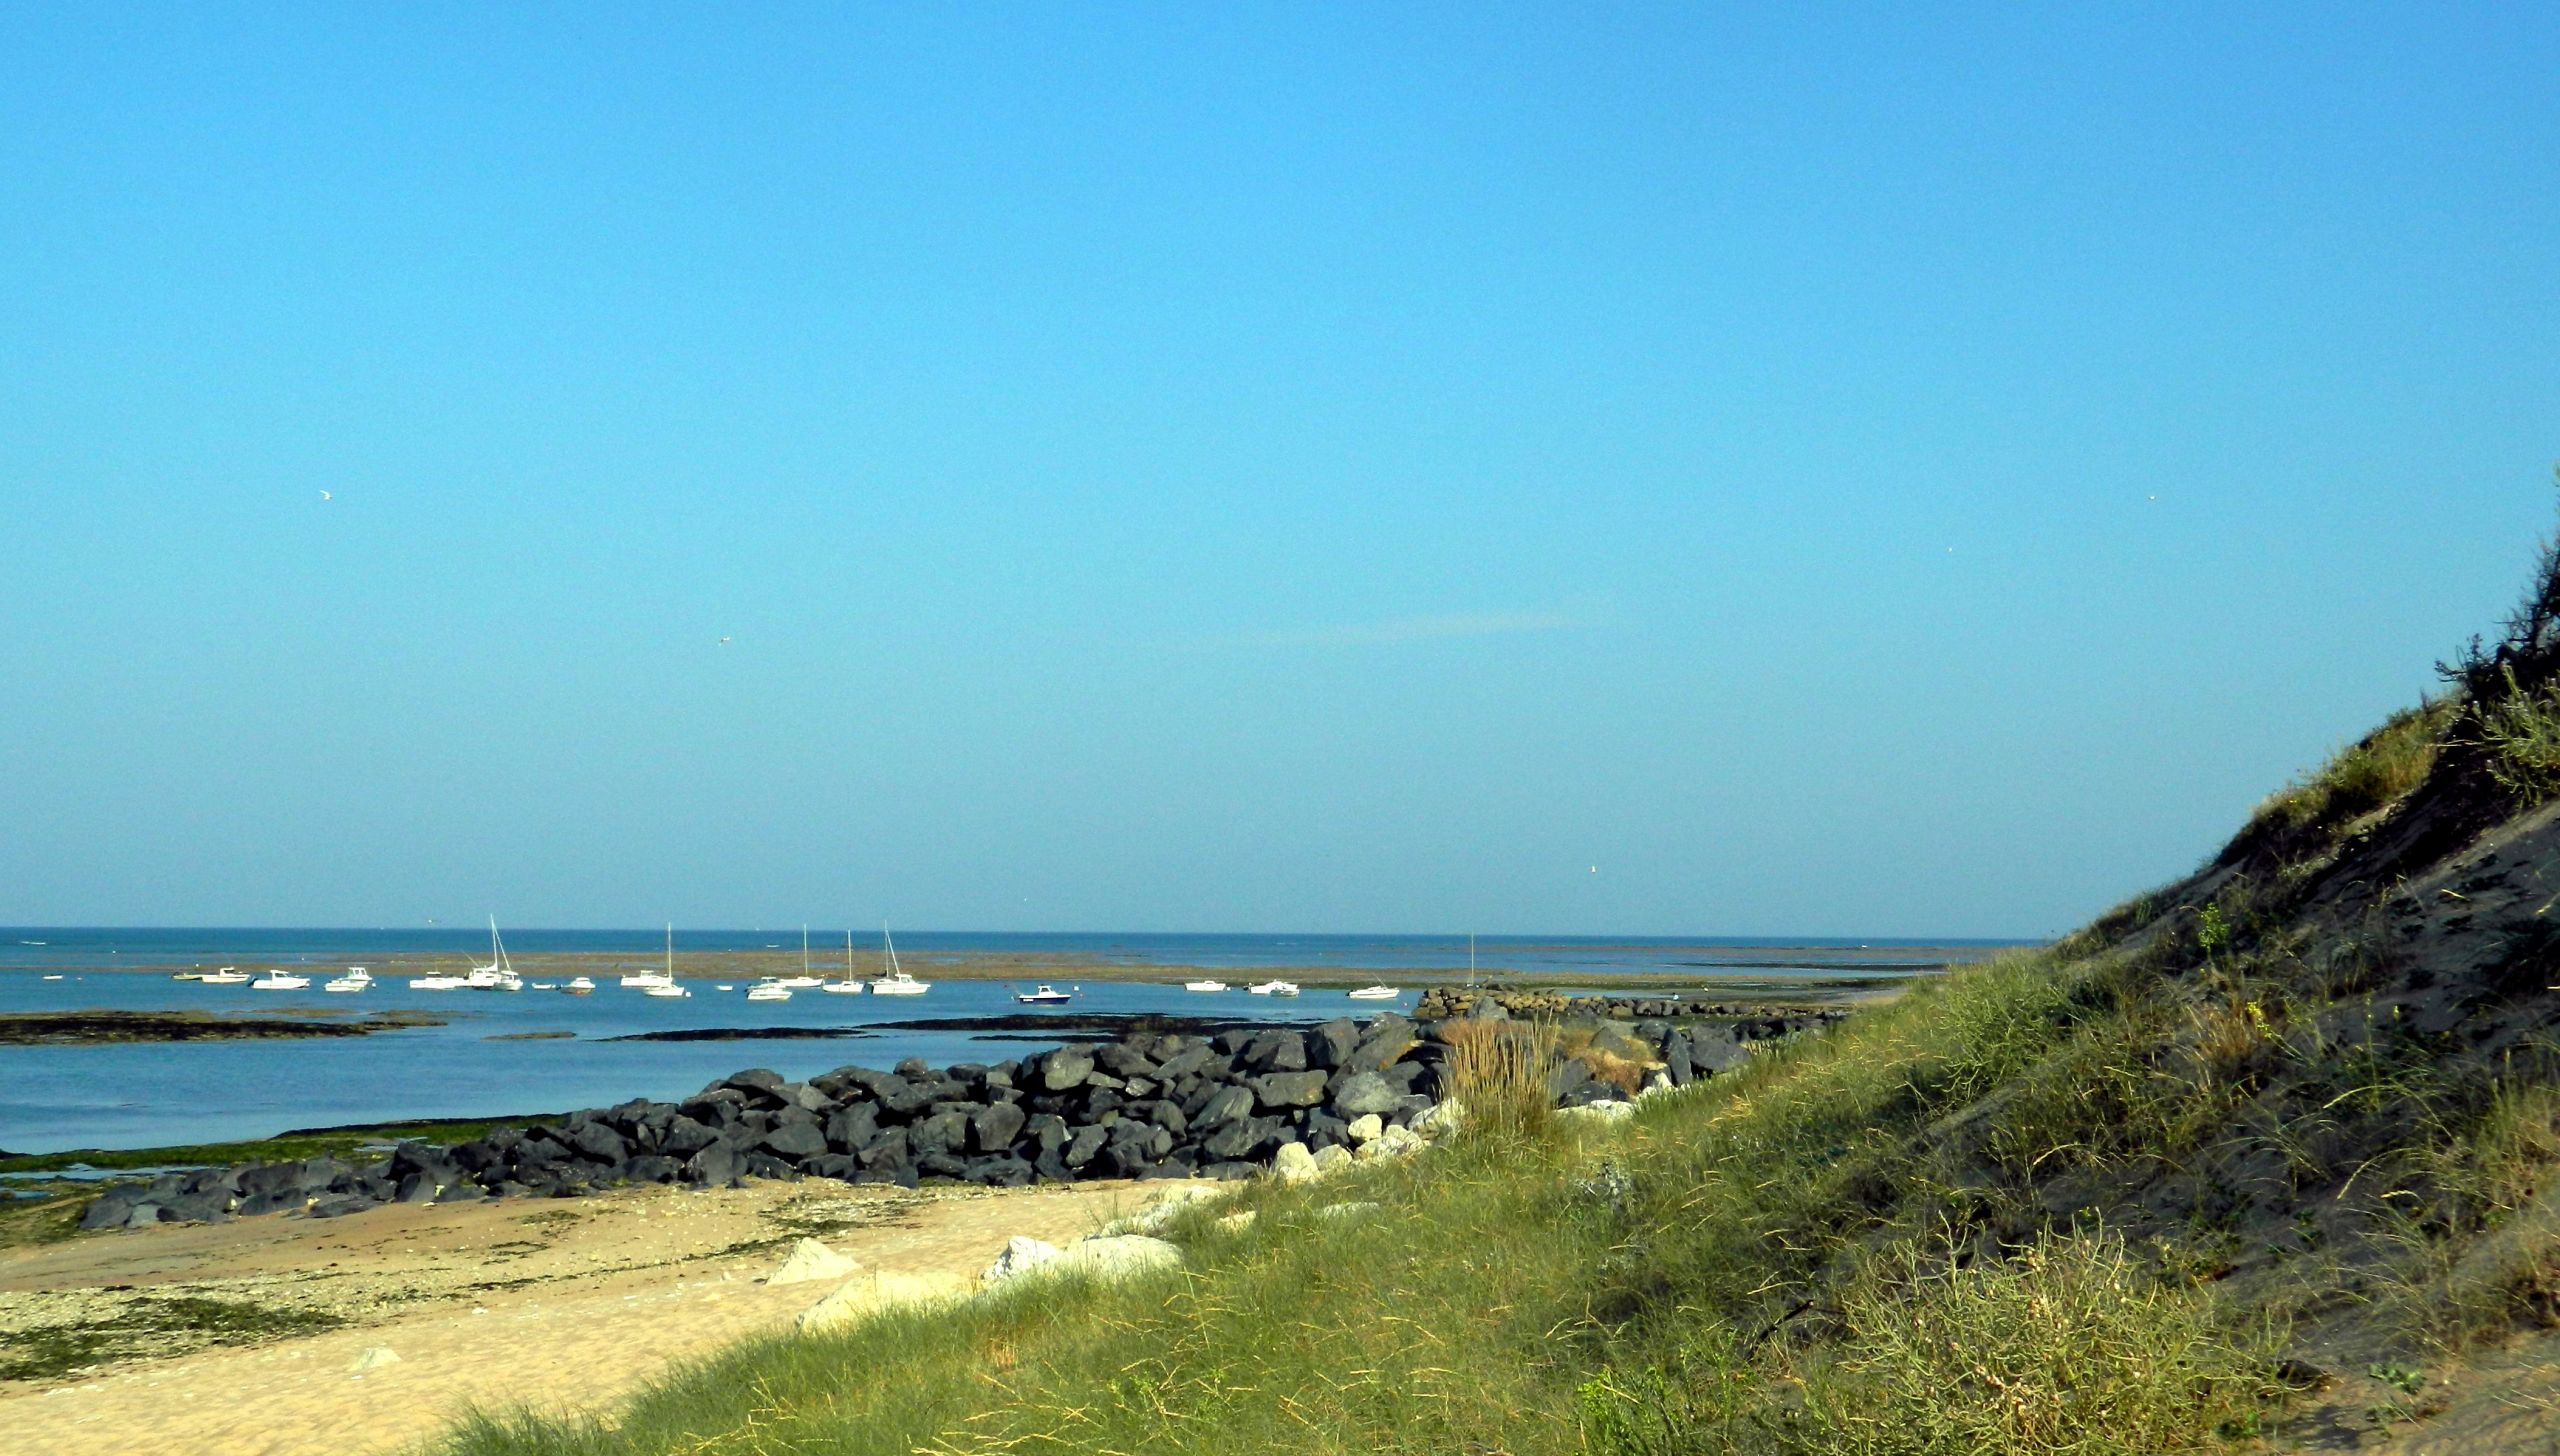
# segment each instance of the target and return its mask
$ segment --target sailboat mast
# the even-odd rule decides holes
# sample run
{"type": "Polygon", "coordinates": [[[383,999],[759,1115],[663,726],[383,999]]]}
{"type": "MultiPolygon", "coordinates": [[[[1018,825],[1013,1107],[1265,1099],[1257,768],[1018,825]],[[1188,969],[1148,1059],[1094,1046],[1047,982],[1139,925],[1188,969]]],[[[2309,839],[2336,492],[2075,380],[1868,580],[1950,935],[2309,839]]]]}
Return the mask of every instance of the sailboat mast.
{"type": "Polygon", "coordinates": [[[803,973],[804,977],[808,976],[810,963],[809,958],[809,936],[808,927],[804,922],[803,933],[803,973]]]}
{"type": "Polygon", "coordinates": [[[672,986],[672,926],[670,921],[666,927],[665,972],[665,978],[672,986]]]}

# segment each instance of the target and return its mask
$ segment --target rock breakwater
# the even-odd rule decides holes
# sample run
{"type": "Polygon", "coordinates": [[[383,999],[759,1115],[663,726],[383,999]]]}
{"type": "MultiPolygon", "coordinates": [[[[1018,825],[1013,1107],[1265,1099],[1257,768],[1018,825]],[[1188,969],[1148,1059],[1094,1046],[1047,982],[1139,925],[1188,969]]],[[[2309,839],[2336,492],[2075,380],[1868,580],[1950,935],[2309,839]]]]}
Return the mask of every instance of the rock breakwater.
{"type": "MultiPolygon", "coordinates": [[[[199,1169],[109,1188],[84,1211],[83,1228],[102,1229],[293,1212],[329,1218],[387,1202],[449,1202],[513,1196],[570,1196],[633,1182],[732,1187],[747,1178],[820,1177],[914,1187],[927,1178],[996,1187],[1084,1179],[1240,1178],[1259,1171],[1292,1144],[1309,1156],[1373,1145],[1390,1129],[1409,1129],[1444,1097],[1448,1040],[1464,1022],[1419,1023],[1394,1016],[1195,1034],[1130,1030],[1114,1041],[1063,1045],[1016,1060],[933,1068],[914,1058],[885,1071],[849,1065],[799,1083],[758,1068],[727,1077],[678,1102],[632,1101],[523,1127],[501,1127],[453,1147],[406,1141],[378,1160],[315,1159],[199,1169]]],[[[1566,1047],[1550,1081],[1560,1105],[1618,1100],[1643,1083],[1678,1086],[1733,1065],[1754,1041],[1797,1027],[1781,1017],[1735,1021],[1644,1019],[1620,1030],[1605,1049],[1566,1047]]]]}

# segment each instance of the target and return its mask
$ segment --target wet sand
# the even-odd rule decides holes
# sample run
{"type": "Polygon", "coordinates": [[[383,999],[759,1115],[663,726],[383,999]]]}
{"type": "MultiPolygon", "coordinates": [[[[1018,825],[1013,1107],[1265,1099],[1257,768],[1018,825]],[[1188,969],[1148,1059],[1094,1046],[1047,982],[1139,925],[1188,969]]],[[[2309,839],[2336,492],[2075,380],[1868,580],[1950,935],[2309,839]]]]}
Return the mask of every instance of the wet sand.
{"type": "Polygon", "coordinates": [[[772,1287],[760,1282],[803,1232],[879,1271],[973,1279],[1016,1233],[1064,1243],[1175,1185],[1114,1183],[999,1191],[908,1191],[814,1181],[702,1193],[643,1187],[585,1199],[384,1207],[336,1220],[262,1217],[213,1226],[170,1226],[0,1252],[0,1354],[28,1349],[30,1332],[72,1326],[96,1329],[187,1297],[344,1318],[342,1327],[245,1346],[200,1348],[203,1336],[181,1331],[146,1337],[105,1367],[32,1382],[0,1382],[0,1429],[49,1456],[184,1452],[216,1456],[356,1456],[396,1450],[430,1436],[467,1403],[599,1410],[675,1362],[753,1333],[780,1330],[841,1280],[772,1287]],[[363,1355],[383,1347],[398,1361],[358,1370],[363,1355]]]}

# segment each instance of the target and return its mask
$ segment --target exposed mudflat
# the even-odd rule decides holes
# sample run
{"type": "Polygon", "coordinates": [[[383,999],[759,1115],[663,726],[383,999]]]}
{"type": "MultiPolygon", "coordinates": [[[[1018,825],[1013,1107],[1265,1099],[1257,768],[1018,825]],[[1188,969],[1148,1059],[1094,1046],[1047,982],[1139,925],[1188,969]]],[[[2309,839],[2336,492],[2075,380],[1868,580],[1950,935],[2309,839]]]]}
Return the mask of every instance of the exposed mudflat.
{"type": "Polygon", "coordinates": [[[0,1014],[0,1045],[44,1045],[352,1037],[416,1027],[444,1025],[445,1018],[409,1010],[381,1012],[362,1017],[330,1020],[256,1015],[225,1015],[201,1011],[134,1011],[91,1009],[83,1010],[0,1014]]]}

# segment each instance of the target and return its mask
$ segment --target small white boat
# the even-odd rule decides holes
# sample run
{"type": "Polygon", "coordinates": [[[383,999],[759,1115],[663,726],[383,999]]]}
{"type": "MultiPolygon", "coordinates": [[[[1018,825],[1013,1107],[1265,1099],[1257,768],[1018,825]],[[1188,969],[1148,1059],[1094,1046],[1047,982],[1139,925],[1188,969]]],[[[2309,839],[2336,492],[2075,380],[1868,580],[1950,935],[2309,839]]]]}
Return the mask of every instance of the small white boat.
{"type": "Polygon", "coordinates": [[[1074,998],[1072,993],[1059,991],[1047,983],[1040,983],[1035,991],[1024,993],[1016,993],[1015,1000],[1022,1004],[1057,1004],[1069,1002],[1074,998]]]}
{"type": "Polygon", "coordinates": [[[792,995],[792,990],[789,986],[776,982],[766,982],[750,987],[746,994],[746,999],[751,1002],[759,1002],[789,1001],[792,995]]]}
{"type": "Polygon", "coordinates": [[[1350,999],[1377,1000],[1386,1000],[1393,999],[1401,994],[1399,989],[1381,984],[1349,990],[1346,994],[1350,999]]]}
{"type": "Polygon", "coordinates": [[[249,983],[249,989],[267,991],[308,989],[310,983],[310,976],[291,974],[279,969],[271,969],[259,978],[249,983]]]}
{"type": "Polygon", "coordinates": [[[563,994],[574,995],[589,995],[596,989],[591,978],[581,975],[563,984],[559,988],[563,994]]]}
{"type": "Polygon", "coordinates": [[[667,928],[668,946],[667,970],[660,972],[640,972],[625,974],[619,978],[619,985],[624,988],[645,990],[672,984],[672,961],[671,946],[672,928],[670,923],[667,928]]]}
{"type": "Polygon", "coordinates": [[[467,983],[464,977],[447,974],[433,974],[425,976],[409,978],[406,982],[408,989],[419,991],[451,991],[465,988],[467,983]]]}
{"type": "Polygon", "coordinates": [[[930,989],[930,984],[918,981],[899,967],[888,929],[884,922],[884,952],[890,968],[886,975],[871,982],[871,992],[876,995],[922,995],[930,989]]]}
{"type": "Polygon", "coordinates": [[[369,989],[374,979],[364,967],[352,967],[344,974],[325,982],[322,987],[323,992],[342,994],[360,993],[369,989]]]}
{"type": "Polygon", "coordinates": [[[1291,981],[1275,980],[1248,986],[1249,994],[1286,997],[1294,997],[1300,994],[1300,987],[1291,981]]]}
{"type": "Polygon", "coordinates": [[[684,998],[690,995],[689,989],[672,983],[659,983],[646,986],[641,990],[643,995],[659,998],[684,998]]]}
{"type": "Polygon", "coordinates": [[[233,985],[247,983],[251,978],[247,973],[239,972],[234,967],[224,966],[214,972],[202,974],[198,979],[202,984],[213,985],[233,985]]]}
{"type": "Polygon", "coordinates": [[[45,974],[40,978],[45,981],[60,981],[66,978],[61,974],[45,974]]]}
{"type": "Polygon", "coordinates": [[[738,988],[732,983],[718,983],[714,986],[716,990],[723,993],[735,991],[738,988]]]}
{"type": "Polygon", "coordinates": [[[1185,981],[1182,988],[1188,992],[1207,993],[1223,992],[1230,989],[1228,983],[1212,979],[1185,981]]]}
{"type": "Polygon", "coordinates": [[[549,983],[536,981],[527,983],[527,988],[539,991],[546,991],[559,989],[557,983],[549,983]]]}
{"type": "Polygon", "coordinates": [[[171,978],[176,981],[202,981],[204,973],[197,971],[175,973],[171,978]]]}

